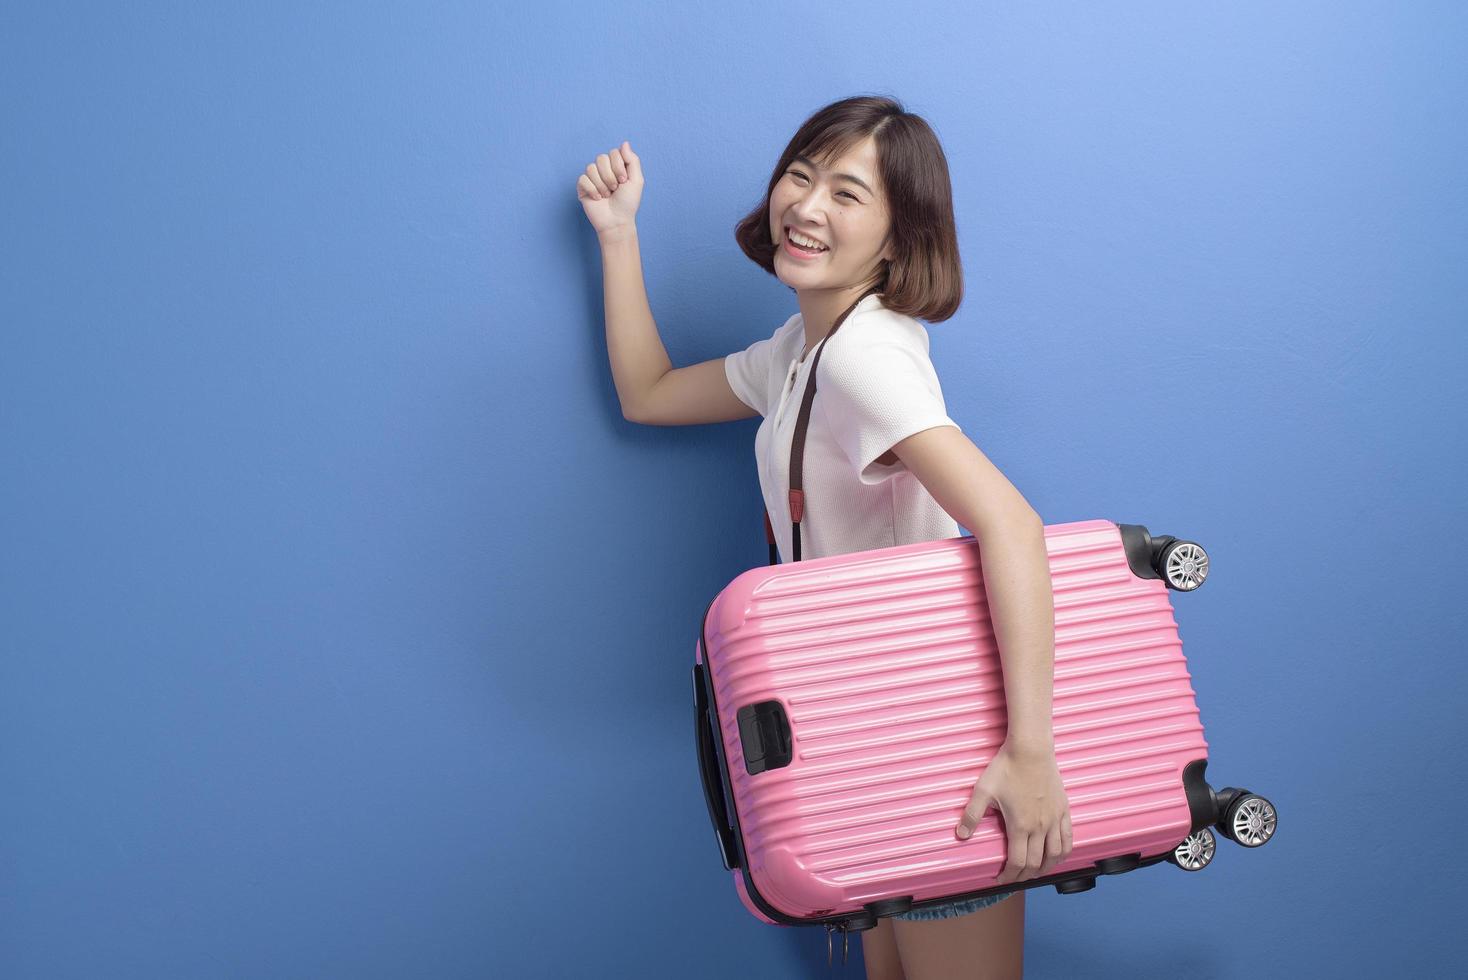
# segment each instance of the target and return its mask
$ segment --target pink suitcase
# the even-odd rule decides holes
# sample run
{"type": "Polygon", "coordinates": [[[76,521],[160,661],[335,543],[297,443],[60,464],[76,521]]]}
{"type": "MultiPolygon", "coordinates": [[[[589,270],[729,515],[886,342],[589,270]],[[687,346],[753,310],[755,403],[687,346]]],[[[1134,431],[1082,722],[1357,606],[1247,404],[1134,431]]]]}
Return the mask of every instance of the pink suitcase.
{"type": "Polygon", "coordinates": [[[990,626],[977,540],[969,536],[754,568],[737,576],[707,608],[693,668],[696,741],[706,801],[724,862],[746,907],[765,922],[851,932],[872,928],[882,916],[984,894],[1053,884],[1061,894],[1090,890],[1098,875],[1120,873],[1166,860],[1188,871],[1205,867],[1215,851],[1214,827],[1239,844],[1254,848],[1270,840],[1277,822],[1271,802],[1242,788],[1213,791],[1204,778],[1208,750],[1168,591],[1196,589],[1206,576],[1207,556],[1194,542],[1152,536],[1142,526],[1093,520],[1045,526],[1055,604],[1054,741],[1071,812],[1074,851],[1046,877],[996,887],[1007,849],[998,808],[989,811],[970,840],[953,834],[974,784],[1006,735],[1000,656],[990,626]]]}

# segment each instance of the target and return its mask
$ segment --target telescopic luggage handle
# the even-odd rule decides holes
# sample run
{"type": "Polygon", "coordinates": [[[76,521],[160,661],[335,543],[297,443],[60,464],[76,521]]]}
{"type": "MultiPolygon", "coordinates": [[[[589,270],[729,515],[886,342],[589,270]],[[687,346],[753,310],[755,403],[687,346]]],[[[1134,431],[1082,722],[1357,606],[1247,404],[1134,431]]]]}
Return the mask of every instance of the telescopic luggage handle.
{"type": "Polygon", "coordinates": [[[696,662],[693,669],[694,718],[700,774],[709,815],[719,846],[723,863],[727,870],[736,870],[739,865],[721,779],[711,726],[710,707],[704,685],[704,665],[696,662]]]}

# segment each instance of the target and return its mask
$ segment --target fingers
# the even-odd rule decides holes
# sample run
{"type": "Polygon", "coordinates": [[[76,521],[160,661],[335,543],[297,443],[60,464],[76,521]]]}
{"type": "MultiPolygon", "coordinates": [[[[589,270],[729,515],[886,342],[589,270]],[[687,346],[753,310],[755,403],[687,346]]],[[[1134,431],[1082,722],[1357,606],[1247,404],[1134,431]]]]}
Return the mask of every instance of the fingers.
{"type": "Polygon", "coordinates": [[[603,197],[611,196],[611,190],[600,169],[600,161],[606,158],[605,154],[598,156],[597,161],[587,166],[586,173],[599,195],[603,197]]]}
{"type": "Polygon", "coordinates": [[[1039,877],[1041,869],[1048,858],[1047,851],[1047,833],[1043,827],[1028,835],[1027,860],[1022,880],[1027,880],[1039,877]]]}
{"type": "Polygon", "coordinates": [[[598,190],[588,175],[583,173],[579,177],[577,183],[578,195],[584,197],[594,200],[601,200],[604,196],[598,190]]]}
{"type": "Polygon", "coordinates": [[[970,802],[965,808],[961,816],[960,822],[956,828],[956,834],[959,839],[966,840],[971,836],[990,804],[990,799],[987,794],[976,787],[971,796],[970,802]]]}
{"type": "MultiPolygon", "coordinates": [[[[1059,864],[1068,859],[1073,849],[1073,838],[1068,808],[1060,816],[1043,834],[1045,857],[1035,876],[1043,878],[1059,864]]],[[[1037,838],[1032,836],[1031,841],[1032,845],[1037,838]]]]}
{"type": "Polygon", "coordinates": [[[595,162],[598,174],[609,189],[614,190],[620,183],[612,167],[610,155],[607,153],[597,154],[595,162]]]}
{"type": "Polygon", "coordinates": [[[1007,851],[1006,862],[999,875],[995,882],[1002,885],[1016,882],[1028,876],[1027,856],[1029,852],[1029,834],[1019,829],[1009,830],[1007,837],[1007,851]]]}
{"type": "Polygon", "coordinates": [[[1043,837],[1045,856],[1044,860],[1036,873],[1036,877],[1044,877],[1064,858],[1061,825],[1057,820],[1043,837]]]}
{"type": "Polygon", "coordinates": [[[593,163],[588,165],[584,174],[578,177],[578,194],[597,200],[610,197],[618,187],[641,175],[640,160],[632,150],[628,141],[624,141],[621,146],[612,148],[608,153],[598,154],[593,163]]]}

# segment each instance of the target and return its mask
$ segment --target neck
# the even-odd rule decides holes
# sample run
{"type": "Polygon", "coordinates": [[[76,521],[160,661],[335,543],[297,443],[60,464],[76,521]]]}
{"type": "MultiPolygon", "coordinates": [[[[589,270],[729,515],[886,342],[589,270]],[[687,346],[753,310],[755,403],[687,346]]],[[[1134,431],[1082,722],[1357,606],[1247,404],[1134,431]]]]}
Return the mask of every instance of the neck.
{"type": "Polygon", "coordinates": [[[839,316],[855,303],[867,287],[858,285],[833,289],[810,289],[798,291],[798,297],[806,343],[805,349],[801,355],[802,359],[812,351],[829,333],[839,316]]]}

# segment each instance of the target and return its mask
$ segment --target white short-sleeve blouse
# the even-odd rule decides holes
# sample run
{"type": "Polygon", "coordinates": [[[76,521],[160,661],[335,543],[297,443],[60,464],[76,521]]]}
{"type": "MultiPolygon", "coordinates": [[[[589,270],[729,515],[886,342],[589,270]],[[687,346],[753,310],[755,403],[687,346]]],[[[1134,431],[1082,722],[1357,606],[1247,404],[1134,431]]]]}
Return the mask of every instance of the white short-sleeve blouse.
{"type": "MultiPolygon", "coordinates": [[[[823,348],[818,367],[818,383],[807,430],[804,459],[805,513],[801,528],[802,559],[959,536],[961,529],[899,460],[887,465],[876,462],[896,443],[917,432],[940,425],[959,426],[947,414],[941,388],[929,356],[928,332],[919,320],[885,309],[878,293],[863,298],[823,348]]],[[[754,441],[759,481],[782,561],[790,561],[793,539],[788,502],[790,450],[811,358],[801,356],[805,343],[803,318],[798,312],[768,337],[724,358],[725,373],[737,397],[763,417],[754,441]]]]}

